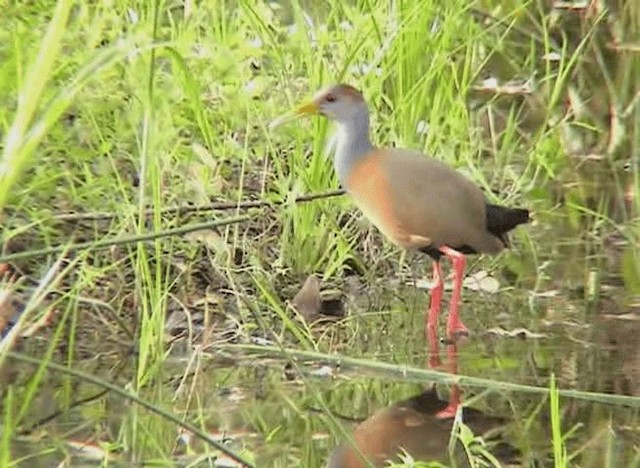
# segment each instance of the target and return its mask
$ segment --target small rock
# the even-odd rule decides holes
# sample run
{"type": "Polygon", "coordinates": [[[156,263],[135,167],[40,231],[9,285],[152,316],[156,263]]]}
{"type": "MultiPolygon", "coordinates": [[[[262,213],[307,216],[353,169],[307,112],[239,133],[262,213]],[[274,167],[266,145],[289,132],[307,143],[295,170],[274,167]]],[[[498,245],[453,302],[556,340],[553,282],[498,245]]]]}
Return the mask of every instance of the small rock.
{"type": "Polygon", "coordinates": [[[292,305],[303,318],[309,323],[314,321],[318,318],[322,305],[320,294],[320,283],[315,275],[310,275],[306,280],[299,292],[295,296],[292,301],[292,305]]]}

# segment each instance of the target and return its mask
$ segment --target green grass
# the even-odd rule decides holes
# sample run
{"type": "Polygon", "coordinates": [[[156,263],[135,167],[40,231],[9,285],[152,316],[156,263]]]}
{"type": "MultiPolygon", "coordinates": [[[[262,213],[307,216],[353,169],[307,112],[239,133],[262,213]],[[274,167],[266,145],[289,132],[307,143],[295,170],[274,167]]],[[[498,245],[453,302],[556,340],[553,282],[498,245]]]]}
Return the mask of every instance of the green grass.
{"type": "Polygon", "coordinates": [[[563,434],[561,424],[560,403],[558,391],[555,382],[554,376],[552,375],[550,386],[550,409],[551,415],[552,437],[553,444],[554,466],[561,467],[565,467],[569,466],[566,448],[563,438],[563,434]]]}
{"type": "MultiPolygon", "coordinates": [[[[372,109],[372,138],[376,144],[418,148],[468,174],[496,202],[527,206],[535,212],[536,223],[513,234],[515,252],[472,262],[472,270],[486,269],[505,285],[497,300],[481,296],[464,312],[481,327],[524,325],[535,331],[551,316],[587,324],[612,286],[622,304],[636,304],[640,281],[638,201],[640,197],[640,112],[637,105],[639,53],[624,49],[638,42],[638,11],[628,4],[615,17],[599,11],[589,19],[544,9],[541,2],[453,1],[388,2],[380,0],[274,3],[258,1],[156,2],[17,1],[5,6],[0,23],[0,202],[3,247],[0,263],[11,262],[21,279],[15,287],[26,306],[17,327],[0,344],[1,417],[0,462],[4,467],[20,458],[16,447],[26,428],[45,417],[38,403],[49,398],[66,425],[44,425],[44,448],[69,453],[63,442],[77,436],[74,423],[90,421],[90,434],[123,461],[169,463],[175,457],[176,417],[201,430],[207,446],[188,449],[210,464],[217,453],[204,434],[209,426],[234,428],[216,391],[265,387],[271,405],[255,401],[240,411],[266,441],[265,446],[241,438],[230,445],[253,460],[264,455],[274,466],[319,465],[331,447],[308,439],[325,430],[339,440],[345,433],[335,418],[301,419],[307,407],[354,409],[353,398],[371,398],[359,408],[367,415],[402,392],[355,379],[353,390],[316,389],[312,377],[294,395],[280,382],[278,365],[222,347],[219,342],[267,340],[280,348],[276,363],[291,357],[290,348],[316,353],[316,357],[378,359],[398,369],[423,366],[421,316],[396,312],[424,305],[425,295],[405,286],[408,276],[424,276],[430,267],[384,242],[344,197],[296,203],[296,196],[338,188],[325,144],[331,130],[323,118],[296,122],[271,130],[268,122],[330,82],[346,81],[362,89],[372,109]],[[287,303],[310,272],[343,292],[349,316],[323,331],[298,322],[287,303]],[[187,311],[195,324],[201,312],[206,330],[185,367],[167,341],[166,319],[177,311],[187,311]],[[115,422],[72,411],[109,413],[107,400],[77,404],[90,389],[112,381],[128,392],[119,396],[133,405],[114,411],[115,422]],[[506,96],[478,89],[487,77],[532,82],[532,92],[506,96]],[[205,365],[210,357],[239,360],[238,370],[205,365]],[[41,365],[17,364],[15,350],[37,357],[41,365]],[[23,341],[17,336],[32,324],[44,324],[35,337],[23,341]],[[216,210],[205,207],[218,200],[238,204],[237,210],[216,210]],[[557,304],[529,294],[561,290],[557,304]],[[182,214],[166,209],[203,204],[204,210],[182,214]],[[259,199],[271,205],[245,210],[239,203],[259,199]],[[360,286],[349,290],[347,275],[358,271],[360,286]],[[389,290],[376,286],[384,277],[397,281],[389,290]],[[190,390],[174,398],[175,379],[190,390]],[[596,158],[570,152],[577,146],[596,158]],[[284,406],[281,420],[269,415],[284,406]],[[558,52],[557,61],[542,57],[558,52]],[[564,105],[571,96],[572,114],[564,105]]],[[[581,434],[569,439],[559,426],[562,404],[582,393],[563,393],[562,403],[551,398],[553,433],[545,434],[538,423],[546,389],[536,399],[517,386],[507,391],[500,385],[514,375],[531,387],[547,389],[549,375],[562,364],[546,344],[519,345],[498,344],[499,354],[484,342],[462,357],[462,374],[472,379],[490,375],[479,384],[506,398],[532,438],[545,440],[558,465],[586,455],[581,434]],[[522,362],[525,354],[545,370],[522,362]]],[[[588,356],[579,361],[586,384],[575,391],[597,396],[607,391],[590,370],[595,365],[588,356]]],[[[557,378],[558,387],[572,384],[557,378]]]]}

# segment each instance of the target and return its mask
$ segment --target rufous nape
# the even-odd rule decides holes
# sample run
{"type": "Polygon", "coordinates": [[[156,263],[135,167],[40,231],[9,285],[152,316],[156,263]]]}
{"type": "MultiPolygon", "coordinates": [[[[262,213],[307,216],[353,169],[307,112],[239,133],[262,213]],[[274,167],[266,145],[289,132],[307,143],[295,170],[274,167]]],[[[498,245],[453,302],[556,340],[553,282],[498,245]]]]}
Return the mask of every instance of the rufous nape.
{"type": "Polygon", "coordinates": [[[444,286],[440,264],[443,255],[452,261],[454,271],[453,288],[446,329],[447,337],[451,339],[469,334],[458,313],[465,266],[465,254],[496,254],[508,246],[507,233],[518,225],[529,222],[529,210],[507,207],[489,203],[481,189],[469,179],[451,167],[416,150],[393,148],[375,148],[370,139],[369,109],[361,92],[348,84],[337,84],[320,91],[312,100],[273,122],[272,127],[301,116],[321,115],[336,123],[337,130],[335,144],[334,165],[339,181],[365,216],[393,243],[400,247],[422,251],[433,259],[433,281],[426,331],[437,327],[444,286]]]}

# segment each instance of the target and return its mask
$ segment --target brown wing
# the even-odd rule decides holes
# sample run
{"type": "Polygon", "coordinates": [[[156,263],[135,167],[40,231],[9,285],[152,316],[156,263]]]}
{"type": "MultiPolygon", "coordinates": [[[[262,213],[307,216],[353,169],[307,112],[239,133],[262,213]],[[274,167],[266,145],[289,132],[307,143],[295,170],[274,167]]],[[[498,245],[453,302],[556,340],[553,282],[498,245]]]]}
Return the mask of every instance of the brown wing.
{"type": "Polygon", "coordinates": [[[463,175],[443,163],[429,158],[417,151],[394,149],[376,150],[355,164],[345,185],[357,205],[376,227],[395,244],[407,248],[416,248],[432,245],[468,246],[479,252],[495,253],[503,248],[502,242],[486,230],[486,204],[482,191],[463,175]]]}
{"type": "Polygon", "coordinates": [[[379,150],[380,166],[388,185],[389,198],[392,202],[391,210],[400,230],[413,235],[431,239],[433,245],[468,246],[479,252],[495,253],[502,248],[502,243],[486,230],[486,204],[483,192],[467,178],[452,168],[434,159],[429,158],[417,151],[395,149],[379,150]]]}

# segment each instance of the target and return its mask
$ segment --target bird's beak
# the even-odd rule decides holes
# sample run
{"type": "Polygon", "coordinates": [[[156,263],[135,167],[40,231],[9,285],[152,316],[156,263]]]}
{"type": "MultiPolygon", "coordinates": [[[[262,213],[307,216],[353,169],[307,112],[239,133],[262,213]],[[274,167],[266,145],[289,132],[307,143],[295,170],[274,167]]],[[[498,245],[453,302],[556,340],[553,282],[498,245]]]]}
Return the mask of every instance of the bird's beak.
{"type": "Polygon", "coordinates": [[[311,101],[302,105],[301,105],[292,111],[286,113],[278,117],[269,124],[270,128],[273,128],[296,119],[304,116],[315,115],[319,114],[319,108],[315,101],[311,101]]]}

